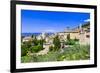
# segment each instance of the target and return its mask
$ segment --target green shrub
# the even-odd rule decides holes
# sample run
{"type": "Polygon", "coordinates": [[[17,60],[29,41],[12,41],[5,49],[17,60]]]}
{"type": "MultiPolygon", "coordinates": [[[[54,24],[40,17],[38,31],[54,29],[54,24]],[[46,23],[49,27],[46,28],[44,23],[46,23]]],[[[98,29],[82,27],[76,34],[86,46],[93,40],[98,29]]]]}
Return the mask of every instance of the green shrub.
{"type": "Polygon", "coordinates": [[[59,50],[61,46],[59,37],[57,35],[53,40],[53,42],[55,50],[59,50]]]}
{"type": "Polygon", "coordinates": [[[35,53],[33,52],[39,52],[39,51],[44,49],[43,46],[44,45],[39,45],[35,46],[32,46],[31,48],[31,52],[35,53]]]}
{"type": "Polygon", "coordinates": [[[67,45],[75,45],[75,41],[72,39],[68,40],[64,43],[67,45]]]}
{"type": "Polygon", "coordinates": [[[21,44],[25,45],[28,49],[29,48],[32,46],[32,41],[26,41],[21,44]]]}
{"type": "Polygon", "coordinates": [[[57,57],[60,55],[59,51],[50,51],[52,52],[48,52],[48,54],[42,55],[37,56],[37,62],[48,62],[53,61],[57,61],[57,57]]]}
{"type": "Polygon", "coordinates": [[[34,42],[34,46],[38,45],[38,41],[35,35],[34,38],[32,41],[33,44],[34,42]]]}
{"type": "Polygon", "coordinates": [[[79,41],[79,39],[75,38],[74,41],[79,41]]]}
{"type": "Polygon", "coordinates": [[[21,57],[21,62],[23,63],[27,63],[32,61],[32,57],[30,56],[25,56],[21,57]]]}
{"type": "Polygon", "coordinates": [[[64,55],[60,55],[59,57],[58,55],[57,61],[62,61],[67,57],[64,55]]]}
{"type": "Polygon", "coordinates": [[[21,45],[21,56],[25,56],[27,53],[28,49],[26,45],[21,45]]]}
{"type": "Polygon", "coordinates": [[[90,49],[89,45],[73,45],[73,47],[71,47],[68,49],[66,49],[68,50],[64,52],[64,55],[67,57],[64,59],[69,60],[83,60],[91,58],[90,57],[90,49]]]}
{"type": "Polygon", "coordinates": [[[49,49],[49,51],[54,51],[54,47],[52,46],[50,46],[49,49]]]}
{"type": "Polygon", "coordinates": [[[70,34],[67,35],[67,40],[70,40],[70,34]]]}
{"type": "Polygon", "coordinates": [[[44,39],[40,40],[37,40],[36,36],[32,41],[33,44],[34,42],[34,46],[37,46],[38,44],[43,45],[43,43],[46,41],[44,39]]]}

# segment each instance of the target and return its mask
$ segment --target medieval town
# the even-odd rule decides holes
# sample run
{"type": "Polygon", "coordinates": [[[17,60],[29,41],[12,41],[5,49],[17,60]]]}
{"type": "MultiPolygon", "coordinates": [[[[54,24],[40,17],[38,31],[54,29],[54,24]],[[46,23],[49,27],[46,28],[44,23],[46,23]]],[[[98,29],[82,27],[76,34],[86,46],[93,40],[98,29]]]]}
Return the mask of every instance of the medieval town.
{"type": "MultiPolygon", "coordinates": [[[[79,27],[73,29],[66,27],[68,28],[64,28],[66,29],[62,32],[59,32],[49,35],[45,32],[43,32],[43,33],[39,35],[34,37],[35,36],[27,36],[22,38],[22,43],[28,42],[34,40],[35,39],[39,40],[43,40],[46,41],[42,43],[42,48],[44,49],[37,51],[39,52],[36,52],[32,53],[31,51],[27,51],[27,54],[30,55],[34,55],[34,54],[38,56],[39,55],[43,55],[48,54],[48,53],[50,50],[50,48],[54,48],[55,47],[54,43],[54,39],[57,35],[58,36],[60,44],[57,45],[60,45],[59,49],[60,47],[60,52],[64,53],[62,52],[64,52],[64,47],[65,49],[72,46],[73,46],[73,42],[71,45],[71,43],[67,44],[65,42],[69,40],[69,39],[78,41],[79,42],[75,42],[75,44],[86,45],[88,44],[89,46],[90,42],[90,23],[87,23],[83,25],[81,24],[80,23],[79,27]]],[[[33,46],[34,48],[35,44],[34,41],[32,44],[31,42],[31,46],[33,46]]]]}

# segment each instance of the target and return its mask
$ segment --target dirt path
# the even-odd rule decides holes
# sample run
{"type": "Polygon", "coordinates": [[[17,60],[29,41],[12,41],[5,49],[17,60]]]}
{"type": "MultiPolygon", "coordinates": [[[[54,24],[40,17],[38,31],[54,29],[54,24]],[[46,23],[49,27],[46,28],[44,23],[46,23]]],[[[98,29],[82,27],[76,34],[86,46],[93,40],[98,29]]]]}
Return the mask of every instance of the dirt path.
{"type": "Polygon", "coordinates": [[[48,53],[49,51],[49,45],[48,45],[44,47],[46,48],[45,49],[40,51],[41,52],[36,53],[36,55],[43,55],[48,53]]]}

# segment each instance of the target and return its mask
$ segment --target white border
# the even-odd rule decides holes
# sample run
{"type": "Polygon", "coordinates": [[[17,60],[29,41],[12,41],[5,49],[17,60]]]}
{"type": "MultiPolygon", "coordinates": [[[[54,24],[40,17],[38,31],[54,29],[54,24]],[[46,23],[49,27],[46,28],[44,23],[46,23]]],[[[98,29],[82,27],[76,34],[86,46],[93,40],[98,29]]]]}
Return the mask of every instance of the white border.
{"type": "Polygon", "coordinates": [[[39,6],[31,5],[33,6],[29,5],[16,5],[16,69],[28,68],[32,68],[47,67],[62,66],[66,66],[77,65],[81,65],[94,64],[94,10],[92,9],[78,8],[63,7],[59,7],[45,6],[39,6]],[[55,62],[45,62],[31,63],[21,63],[21,48],[20,50],[21,44],[20,46],[21,42],[21,36],[20,38],[21,32],[21,9],[32,10],[37,10],[52,11],[56,11],[71,12],[80,12],[84,13],[82,12],[86,13],[90,13],[90,25],[91,23],[90,28],[91,28],[90,31],[91,31],[90,34],[91,35],[93,36],[90,36],[90,43],[91,41],[90,45],[90,49],[91,47],[90,52],[90,60],[85,60],[73,61],[69,61],[55,62]]]}

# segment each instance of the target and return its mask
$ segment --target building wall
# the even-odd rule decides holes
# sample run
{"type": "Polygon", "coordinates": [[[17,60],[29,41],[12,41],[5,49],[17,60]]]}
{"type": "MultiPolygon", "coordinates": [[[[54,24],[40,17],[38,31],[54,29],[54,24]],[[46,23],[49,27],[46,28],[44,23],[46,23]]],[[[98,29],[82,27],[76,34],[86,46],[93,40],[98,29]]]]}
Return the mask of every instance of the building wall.
{"type": "Polygon", "coordinates": [[[58,33],[60,39],[62,40],[66,40],[69,33],[70,35],[70,39],[76,39],[74,38],[79,39],[80,44],[89,44],[90,42],[90,32],[78,33],[80,32],[65,32],[67,33],[60,32],[62,33],[58,33]]]}
{"type": "Polygon", "coordinates": [[[79,37],[80,44],[90,44],[90,32],[86,33],[86,32],[82,34],[80,34],[80,39],[79,37]],[[87,37],[88,34],[89,37],[87,37]]]}
{"type": "Polygon", "coordinates": [[[70,39],[76,39],[74,38],[79,39],[79,35],[80,36],[78,32],[67,32],[65,33],[58,33],[58,34],[60,37],[61,38],[65,40],[67,39],[68,34],[70,34],[70,39]]]}
{"type": "Polygon", "coordinates": [[[70,39],[76,39],[74,38],[79,39],[79,35],[80,37],[79,33],[70,33],[70,39]]]}

